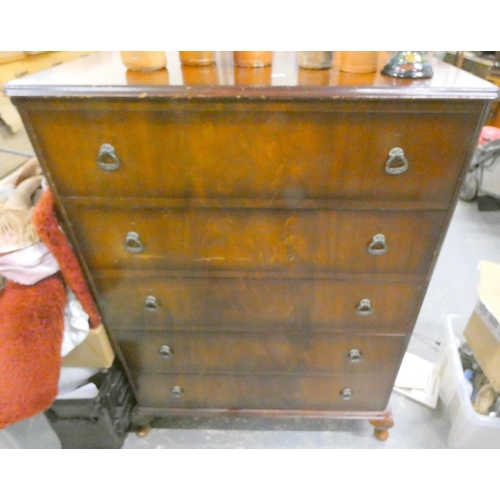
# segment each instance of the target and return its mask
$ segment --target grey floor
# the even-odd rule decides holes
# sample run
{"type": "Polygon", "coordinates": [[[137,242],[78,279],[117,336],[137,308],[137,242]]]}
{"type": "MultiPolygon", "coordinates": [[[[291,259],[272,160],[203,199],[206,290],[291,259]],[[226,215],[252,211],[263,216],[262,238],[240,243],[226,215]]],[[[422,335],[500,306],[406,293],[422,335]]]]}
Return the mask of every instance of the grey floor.
{"type": "MultiPolygon", "coordinates": [[[[302,419],[279,420],[249,419],[190,420],[180,419],[168,421],[169,428],[154,429],[144,438],[129,433],[123,448],[166,448],[243,448],[352,449],[385,448],[446,448],[449,426],[444,416],[442,407],[432,410],[394,392],[391,401],[395,424],[387,441],[381,442],[374,439],[372,427],[365,421],[308,420],[302,419]]],[[[480,260],[500,261],[500,212],[480,212],[475,203],[460,202],[457,206],[415,328],[408,351],[433,362],[437,360],[439,345],[445,334],[445,321],[448,314],[470,315],[476,301],[478,276],[477,267],[480,260]]],[[[57,448],[61,445],[42,414],[0,431],[0,448],[57,448]]],[[[418,245],[418,234],[414,243],[418,245]]]]}

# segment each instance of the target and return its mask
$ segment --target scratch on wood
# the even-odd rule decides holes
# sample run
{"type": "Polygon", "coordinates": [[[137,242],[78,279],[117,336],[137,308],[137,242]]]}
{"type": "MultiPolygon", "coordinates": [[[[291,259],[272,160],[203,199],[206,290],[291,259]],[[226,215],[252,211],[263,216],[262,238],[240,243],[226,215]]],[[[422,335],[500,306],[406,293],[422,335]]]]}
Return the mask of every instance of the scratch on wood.
{"type": "Polygon", "coordinates": [[[208,258],[203,258],[193,259],[194,262],[203,262],[220,261],[224,261],[225,259],[225,257],[206,257],[208,258]]]}

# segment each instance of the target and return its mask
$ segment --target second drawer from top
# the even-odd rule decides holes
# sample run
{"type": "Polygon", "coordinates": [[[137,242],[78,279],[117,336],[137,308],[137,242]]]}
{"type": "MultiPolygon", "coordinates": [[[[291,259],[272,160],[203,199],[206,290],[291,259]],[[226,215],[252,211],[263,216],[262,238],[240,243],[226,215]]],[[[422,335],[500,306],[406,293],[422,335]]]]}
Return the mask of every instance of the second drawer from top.
{"type": "Polygon", "coordinates": [[[446,224],[447,213],[442,211],[323,210],[245,209],[210,209],[172,208],[156,209],[138,208],[134,209],[105,206],[92,207],[73,202],[66,202],[65,207],[73,226],[74,233],[91,271],[117,269],[164,269],[190,271],[228,271],[261,272],[278,271],[355,273],[417,275],[424,280],[446,224]]]}

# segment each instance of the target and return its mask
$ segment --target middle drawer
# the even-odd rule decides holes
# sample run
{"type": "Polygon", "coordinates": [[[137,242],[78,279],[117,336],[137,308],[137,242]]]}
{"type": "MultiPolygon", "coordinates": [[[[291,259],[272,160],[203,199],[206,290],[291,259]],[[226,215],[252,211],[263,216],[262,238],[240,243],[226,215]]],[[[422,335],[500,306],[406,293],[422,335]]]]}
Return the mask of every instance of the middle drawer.
{"type": "Polygon", "coordinates": [[[344,273],[426,274],[446,222],[446,212],[441,211],[288,209],[198,208],[131,209],[108,206],[102,207],[84,206],[68,200],[65,205],[70,220],[74,221],[73,230],[91,269],[158,269],[199,270],[284,271],[328,271],[344,273]]]}
{"type": "Polygon", "coordinates": [[[148,272],[107,272],[94,276],[98,303],[107,326],[116,329],[164,330],[187,329],[264,331],[269,328],[310,332],[319,328],[329,331],[366,331],[384,333],[398,333],[411,331],[421,297],[422,283],[399,281],[344,281],[324,279],[287,279],[242,277],[238,278],[218,278],[168,277],[148,272]]]}

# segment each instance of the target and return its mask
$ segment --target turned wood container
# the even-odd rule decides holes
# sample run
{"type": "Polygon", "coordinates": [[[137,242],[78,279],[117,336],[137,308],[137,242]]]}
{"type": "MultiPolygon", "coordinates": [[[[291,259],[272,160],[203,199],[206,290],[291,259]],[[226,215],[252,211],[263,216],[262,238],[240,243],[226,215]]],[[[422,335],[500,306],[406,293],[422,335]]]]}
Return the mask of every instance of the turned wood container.
{"type": "Polygon", "coordinates": [[[351,73],[371,73],[377,71],[379,52],[373,51],[348,51],[339,53],[339,69],[344,72],[351,73]]]}
{"type": "Polygon", "coordinates": [[[159,70],[165,68],[167,64],[167,60],[165,52],[159,51],[121,51],[120,54],[123,64],[130,70],[135,71],[142,71],[146,72],[159,70]]]}
{"type": "Polygon", "coordinates": [[[215,51],[179,51],[179,55],[182,65],[187,66],[207,66],[215,64],[216,58],[215,51]]]}
{"type": "Polygon", "coordinates": [[[256,67],[254,68],[262,67],[271,66],[273,53],[272,51],[233,51],[234,64],[239,67],[256,67]]]}
{"type": "Polygon", "coordinates": [[[332,67],[333,59],[333,51],[298,51],[298,62],[300,68],[309,69],[327,69],[332,67]]]}

